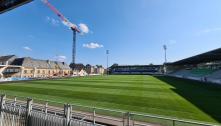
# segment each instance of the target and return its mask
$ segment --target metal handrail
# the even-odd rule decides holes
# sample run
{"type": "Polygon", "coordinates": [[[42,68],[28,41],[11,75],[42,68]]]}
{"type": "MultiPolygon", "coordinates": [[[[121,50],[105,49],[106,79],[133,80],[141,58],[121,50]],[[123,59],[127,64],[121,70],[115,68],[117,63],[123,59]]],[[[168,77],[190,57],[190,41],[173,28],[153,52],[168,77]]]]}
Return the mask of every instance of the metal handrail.
{"type": "Polygon", "coordinates": [[[185,123],[193,124],[207,126],[220,126],[217,124],[211,124],[203,122],[199,122],[187,120],[185,120],[174,118],[160,116],[154,115],[141,114],[137,113],[129,113],[132,115],[146,117],[152,118],[165,120],[178,122],[185,123]]]}
{"type": "MultiPolygon", "coordinates": [[[[86,106],[78,104],[69,104],[73,106],[85,108],[93,110],[96,112],[96,110],[99,110],[118,113],[125,114],[125,113],[129,113],[130,116],[138,116],[151,118],[156,119],[158,119],[170,121],[174,123],[176,122],[192,124],[206,126],[221,126],[221,124],[214,124],[205,122],[201,122],[192,120],[186,120],[175,118],[162,116],[156,115],[144,114],[132,112],[133,113],[125,112],[127,111],[117,110],[109,109],[97,107],[86,106]]],[[[94,117],[112,120],[115,121],[120,121],[120,118],[119,120],[109,117],[110,115],[109,116],[105,114],[106,115],[94,115],[94,117]]],[[[48,102],[53,103],[62,104],[64,103],[50,100],[39,99],[35,98],[37,99],[35,100],[48,102]]],[[[89,116],[93,116],[93,114],[89,114],[81,112],[77,112],[75,113],[83,114],[89,116]]],[[[20,98],[24,98],[25,96],[21,97],[20,98]]],[[[142,125],[140,122],[139,125],[142,125]]],[[[137,120],[132,120],[135,121],[137,120]]],[[[16,97],[18,98],[20,97],[16,97]]],[[[85,110],[84,112],[86,112],[85,110]]],[[[136,126],[136,123],[135,124],[136,126]]]]}

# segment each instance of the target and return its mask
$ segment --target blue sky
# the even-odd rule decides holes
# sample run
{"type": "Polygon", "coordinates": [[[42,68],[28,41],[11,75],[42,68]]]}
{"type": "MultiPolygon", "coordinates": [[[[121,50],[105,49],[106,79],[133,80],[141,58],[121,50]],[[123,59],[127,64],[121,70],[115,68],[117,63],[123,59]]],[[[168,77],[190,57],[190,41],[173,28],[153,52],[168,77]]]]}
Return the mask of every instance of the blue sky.
{"type": "MultiPolygon", "coordinates": [[[[78,35],[77,44],[77,62],[86,64],[89,63],[94,65],[99,64],[106,66],[106,59],[105,50],[110,50],[110,64],[114,63],[123,64],[148,64],[150,63],[159,64],[163,63],[163,44],[168,45],[168,61],[172,62],[181,59],[207,51],[221,47],[221,0],[48,0],[57,8],[72,22],[78,25],[85,24],[89,28],[84,35],[78,35]],[[87,47],[94,47],[92,49],[87,47]]],[[[28,56],[40,59],[52,59],[50,60],[63,59],[70,64],[71,61],[72,32],[60,22],[59,18],[39,0],[34,0],[33,2],[0,15],[0,55],[15,54],[21,57],[28,56]]]]}

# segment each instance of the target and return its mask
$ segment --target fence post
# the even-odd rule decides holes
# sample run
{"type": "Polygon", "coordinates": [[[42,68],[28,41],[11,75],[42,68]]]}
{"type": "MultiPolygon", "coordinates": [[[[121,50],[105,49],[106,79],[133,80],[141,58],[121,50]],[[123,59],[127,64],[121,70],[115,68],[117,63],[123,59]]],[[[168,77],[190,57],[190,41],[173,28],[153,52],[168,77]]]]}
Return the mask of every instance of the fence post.
{"type": "Polygon", "coordinates": [[[13,106],[13,113],[12,126],[16,125],[15,124],[15,117],[16,105],[17,98],[15,96],[13,106]]]}
{"type": "Polygon", "coordinates": [[[1,104],[0,108],[1,106],[0,111],[0,126],[3,126],[4,114],[3,109],[4,111],[4,107],[6,96],[4,93],[2,96],[1,94],[1,104]]]}
{"type": "Polygon", "coordinates": [[[70,105],[68,105],[68,116],[67,114],[68,120],[68,126],[70,125],[72,116],[72,106],[70,105]]]}
{"type": "Polygon", "coordinates": [[[96,125],[96,119],[95,121],[96,116],[95,118],[96,114],[95,108],[93,108],[93,124],[96,125]]]}
{"type": "Polygon", "coordinates": [[[124,114],[124,118],[123,125],[126,126],[131,126],[131,114],[128,112],[124,114]]]}
{"type": "Polygon", "coordinates": [[[64,126],[69,126],[72,116],[72,106],[68,104],[65,104],[64,107],[64,113],[66,120],[65,122],[64,120],[64,126]]]}
{"type": "Polygon", "coordinates": [[[48,102],[46,102],[45,107],[45,126],[47,125],[47,119],[48,107],[48,102]]]}
{"type": "Polygon", "coordinates": [[[30,116],[31,116],[32,107],[33,99],[29,98],[27,100],[26,115],[26,126],[31,126],[30,116]]]}
{"type": "Polygon", "coordinates": [[[131,114],[128,112],[127,116],[128,126],[131,126],[131,114]]]}
{"type": "Polygon", "coordinates": [[[173,126],[175,126],[175,120],[173,120],[173,126]]]}

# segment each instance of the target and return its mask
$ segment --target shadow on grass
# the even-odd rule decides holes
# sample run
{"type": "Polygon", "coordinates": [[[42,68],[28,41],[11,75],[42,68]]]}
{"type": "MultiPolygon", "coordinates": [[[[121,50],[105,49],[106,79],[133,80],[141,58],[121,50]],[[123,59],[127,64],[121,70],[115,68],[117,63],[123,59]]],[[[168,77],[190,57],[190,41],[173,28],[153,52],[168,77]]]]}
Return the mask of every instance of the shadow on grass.
{"type": "Polygon", "coordinates": [[[221,122],[221,86],[209,83],[203,83],[201,82],[184,79],[177,78],[173,77],[159,76],[155,76],[155,78],[156,78],[174,87],[174,88],[170,89],[172,90],[187,100],[206,113],[219,122],[221,122]]]}

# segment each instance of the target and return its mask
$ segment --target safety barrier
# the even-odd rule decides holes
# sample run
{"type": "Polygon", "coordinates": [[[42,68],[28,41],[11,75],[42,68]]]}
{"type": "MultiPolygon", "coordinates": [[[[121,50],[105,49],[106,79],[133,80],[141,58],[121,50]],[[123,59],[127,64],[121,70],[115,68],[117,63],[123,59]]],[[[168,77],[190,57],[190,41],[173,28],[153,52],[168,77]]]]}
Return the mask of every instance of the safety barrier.
{"type": "Polygon", "coordinates": [[[63,104],[57,102],[49,101],[45,101],[37,99],[35,100],[44,101],[40,103],[34,103],[32,98],[28,98],[26,100],[23,96],[23,100],[17,100],[17,97],[6,99],[6,95],[1,95],[0,108],[0,126],[111,126],[169,126],[220,126],[220,124],[212,124],[201,122],[191,121],[165,117],[160,116],[143,114],[133,113],[115,110],[100,108],[85,106],[74,104],[66,104],[65,103],[63,107],[59,107],[54,104],[63,104]],[[49,107],[49,103],[53,103],[50,105],[49,107]]]}

